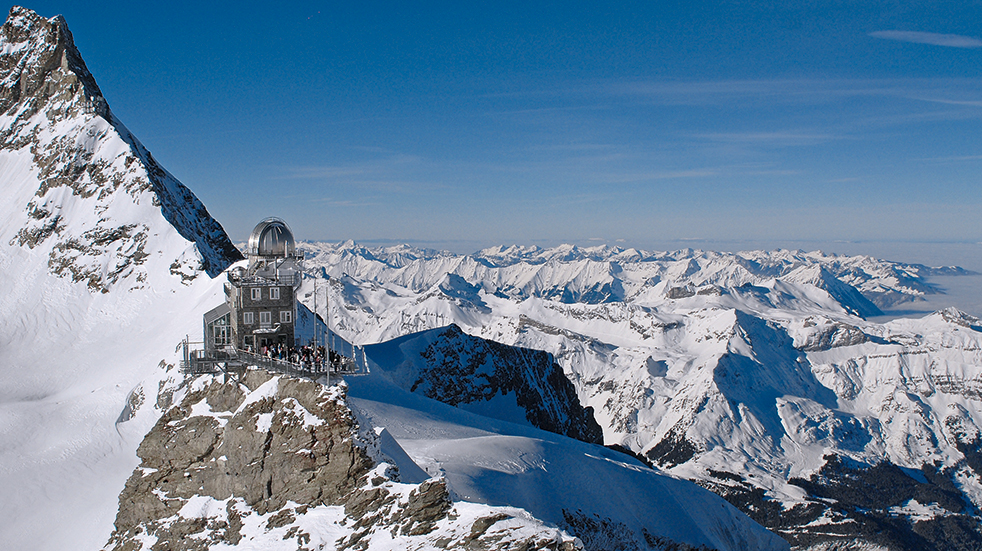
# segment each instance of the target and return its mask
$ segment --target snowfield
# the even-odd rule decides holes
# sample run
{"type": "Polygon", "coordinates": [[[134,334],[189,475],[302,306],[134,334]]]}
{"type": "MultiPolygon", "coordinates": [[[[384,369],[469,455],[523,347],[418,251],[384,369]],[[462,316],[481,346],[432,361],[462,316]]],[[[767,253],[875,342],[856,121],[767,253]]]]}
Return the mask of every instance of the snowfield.
{"type": "Polygon", "coordinates": [[[577,533],[577,527],[588,522],[607,523],[610,529],[580,537],[607,540],[603,548],[631,548],[645,542],[645,533],[688,545],[722,549],[780,549],[786,544],[760,527],[747,527],[742,514],[718,497],[695,486],[653,471],[629,456],[522,425],[490,419],[404,392],[382,377],[373,375],[348,378],[353,409],[365,420],[388,431],[416,464],[431,476],[445,476],[453,493],[462,500],[492,505],[520,507],[537,518],[577,533]]]}

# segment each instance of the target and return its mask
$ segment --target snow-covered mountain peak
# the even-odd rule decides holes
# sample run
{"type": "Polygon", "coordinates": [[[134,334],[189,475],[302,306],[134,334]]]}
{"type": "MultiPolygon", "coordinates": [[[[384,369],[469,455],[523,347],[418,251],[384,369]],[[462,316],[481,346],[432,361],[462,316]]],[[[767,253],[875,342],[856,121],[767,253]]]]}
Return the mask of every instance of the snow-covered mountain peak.
{"type": "Polygon", "coordinates": [[[222,283],[211,279],[240,256],[222,229],[193,194],[165,170],[113,114],[77,49],[63,17],[46,18],[17,6],[0,29],[0,279],[6,284],[0,302],[0,406],[16,430],[0,430],[1,484],[26,501],[0,507],[2,539],[9,548],[22,548],[27,537],[31,546],[46,548],[95,547],[105,536],[78,527],[101,525],[106,503],[114,508],[122,475],[131,470],[132,451],[114,426],[130,390],[142,379],[167,377],[165,367],[175,363],[174,345],[188,335],[200,335],[201,313],[221,301],[222,283]],[[34,510],[74,521],[69,529],[42,534],[11,531],[12,526],[37,526],[34,510]],[[56,465],[39,477],[38,465],[56,465]],[[60,496],[42,504],[43,496],[60,496]]]}
{"type": "Polygon", "coordinates": [[[128,289],[144,287],[151,274],[167,274],[187,282],[203,271],[214,276],[240,256],[224,232],[194,195],[155,161],[149,151],[115,118],[77,49],[63,17],[45,19],[29,9],[14,7],[0,31],[0,172],[4,184],[0,239],[28,252],[29,257],[45,260],[49,272],[105,293],[122,281],[128,289]],[[150,269],[159,262],[164,269],[150,269]]]}
{"type": "Polygon", "coordinates": [[[53,96],[61,96],[66,99],[77,92],[82,94],[89,103],[88,107],[108,114],[108,108],[102,98],[102,93],[74,45],[73,37],[65,21],[60,15],[47,20],[28,9],[14,5],[10,11],[7,20],[0,29],[0,39],[4,43],[0,53],[0,68],[6,73],[0,84],[0,112],[6,112],[15,105],[38,108],[53,96]]]}
{"type": "Polygon", "coordinates": [[[936,312],[931,316],[938,316],[950,323],[982,332],[982,322],[979,318],[972,316],[953,307],[949,307],[936,312]]]}

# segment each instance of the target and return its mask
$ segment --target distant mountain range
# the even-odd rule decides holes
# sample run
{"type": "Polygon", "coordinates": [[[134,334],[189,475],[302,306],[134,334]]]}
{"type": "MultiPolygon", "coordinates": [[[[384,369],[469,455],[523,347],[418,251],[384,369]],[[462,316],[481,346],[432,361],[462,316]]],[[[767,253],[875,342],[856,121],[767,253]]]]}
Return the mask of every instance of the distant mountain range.
{"type": "MultiPolygon", "coordinates": [[[[882,324],[865,320],[887,307],[940,291],[928,281],[934,275],[970,275],[958,267],[934,268],[868,258],[780,250],[727,253],[688,250],[658,253],[608,247],[492,248],[468,256],[408,247],[365,248],[349,243],[304,243],[308,268],[331,284],[319,286],[321,311],[344,338],[367,344],[453,323],[465,333],[501,343],[549,352],[603,428],[605,444],[622,446],[658,468],[696,482],[726,497],[749,515],[803,549],[847,541],[893,549],[972,549],[981,542],[975,515],[982,472],[973,467],[979,447],[982,322],[952,308],[918,319],[898,319],[882,324]],[[330,314],[324,310],[324,293],[330,294],[330,314]]],[[[305,287],[308,304],[314,287],[309,279],[305,287]]]]}

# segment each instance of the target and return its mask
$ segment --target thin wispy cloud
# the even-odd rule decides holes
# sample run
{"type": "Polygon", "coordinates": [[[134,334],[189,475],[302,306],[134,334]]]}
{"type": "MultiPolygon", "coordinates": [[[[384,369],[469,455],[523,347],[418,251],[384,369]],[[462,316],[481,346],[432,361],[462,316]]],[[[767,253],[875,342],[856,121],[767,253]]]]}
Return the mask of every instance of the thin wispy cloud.
{"type": "Polygon", "coordinates": [[[728,143],[747,143],[781,145],[812,145],[842,138],[831,134],[817,133],[773,132],[738,132],[734,133],[719,133],[697,134],[692,137],[728,143]]]}
{"type": "Polygon", "coordinates": [[[849,98],[880,97],[896,97],[965,105],[970,105],[980,89],[980,80],[971,78],[900,78],[896,79],[779,79],[700,81],[618,81],[584,86],[574,91],[578,93],[641,98],[663,105],[729,105],[738,99],[765,102],[770,105],[807,103],[822,104],[849,98]],[[944,97],[954,93],[963,97],[944,97]]]}
{"type": "Polygon", "coordinates": [[[377,206],[384,203],[384,200],[380,199],[373,201],[337,200],[329,198],[315,198],[303,197],[303,199],[312,203],[328,206],[339,207],[360,207],[377,206]]]}
{"type": "Polygon", "coordinates": [[[652,181],[697,178],[704,178],[717,176],[720,173],[714,169],[692,169],[686,170],[629,173],[617,174],[607,174],[597,178],[607,184],[622,184],[652,181]]]}
{"type": "Polygon", "coordinates": [[[928,102],[945,104],[946,105],[982,107],[982,101],[974,100],[959,100],[940,98],[913,97],[910,99],[915,99],[928,102]]]}
{"type": "Polygon", "coordinates": [[[955,162],[976,161],[982,160],[982,155],[968,155],[964,156],[955,156],[941,157],[917,159],[918,161],[941,163],[955,162]]]}
{"type": "Polygon", "coordinates": [[[898,41],[949,47],[964,48],[982,48],[982,40],[972,37],[953,34],[944,34],[925,32],[890,30],[878,31],[869,33],[869,36],[877,38],[898,41]]]}
{"type": "Polygon", "coordinates": [[[321,167],[309,166],[304,167],[291,167],[286,170],[286,174],[276,177],[279,179],[328,179],[345,178],[364,175],[369,172],[362,168],[325,166],[321,167]]]}

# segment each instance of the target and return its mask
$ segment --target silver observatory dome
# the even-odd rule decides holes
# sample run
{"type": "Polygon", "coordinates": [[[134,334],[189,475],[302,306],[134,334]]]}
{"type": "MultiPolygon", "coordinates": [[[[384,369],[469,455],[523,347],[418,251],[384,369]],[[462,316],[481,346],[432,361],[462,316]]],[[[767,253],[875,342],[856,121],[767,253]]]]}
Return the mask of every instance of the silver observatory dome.
{"type": "Polygon", "coordinates": [[[295,257],[295,242],[293,234],[285,222],[279,218],[271,217],[260,222],[253,230],[248,242],[248,252],[250,256],[273,257],[295,257]]]}

